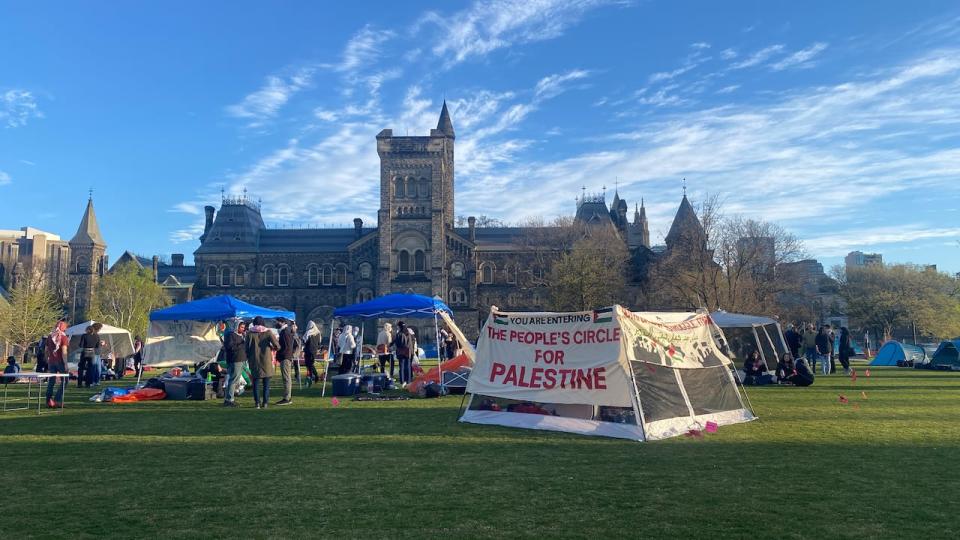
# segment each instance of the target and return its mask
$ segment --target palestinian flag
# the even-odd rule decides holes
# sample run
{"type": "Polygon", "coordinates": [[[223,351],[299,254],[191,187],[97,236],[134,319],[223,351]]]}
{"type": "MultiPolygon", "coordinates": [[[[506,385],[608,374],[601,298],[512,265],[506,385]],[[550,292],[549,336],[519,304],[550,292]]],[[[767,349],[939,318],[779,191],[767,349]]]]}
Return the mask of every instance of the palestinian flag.
{"type": "Polygon", "coordinates": [[[504,325],[509,325],[509,319],[507,315],[504,315],[494,314],[494,322],[495,324],[504,325]]]}
{"type": "Polygon", "coordinates": [[[613,309],[612,307],[602,309],[593,311],[593,323],[606,323],[612,321],[613,309]]]}

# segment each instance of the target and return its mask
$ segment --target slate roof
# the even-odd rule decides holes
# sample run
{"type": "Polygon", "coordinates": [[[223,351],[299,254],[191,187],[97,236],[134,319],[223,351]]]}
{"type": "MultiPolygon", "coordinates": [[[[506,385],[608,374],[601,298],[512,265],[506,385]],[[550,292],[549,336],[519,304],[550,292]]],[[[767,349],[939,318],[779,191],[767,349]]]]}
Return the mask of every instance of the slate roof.
{"type": "MultiPolygon", "coordinates": [[[[478,250],[494,251],[515,250],[519,250],[523,248],[521,240],[525,234],[529,234],[533,231],[538,230],[542,231],[542,228],[519,227],[479,227],[475,229],[476,238],[475,243],[478,250]]],[[[469,228],[455,228],[454,231],[464,238],[469,238],[469,228]]]]}
{"type": "Polygon", "coordinates": [[[706,235],[704,230],[696,215],[695,211],[686,196],[684,194],[679,208],[669,231],[665,238],[665,242],[668,246],[672,246],[683,241],[693,242],[698,245],[705,245],[706,235]]]}
{"type": "Polygon", "coordinates": [[[100,246],[107,246],[100,231],[93,206],[92,197],[88,202],[83,217],[76,233],[69,243],[86,245],[93,244],[100,246]]]}
{"type": "MultiPolygon", "coordinates": [[[[266,253],[291,252],[310,252],[314,253],[347,251],[348,246],[357,239],[355,228],[331,228],[329,229],[265,229],[260,232],[259,251],[266,253]]],[[[362,237],[377,230],[376,228],[362,228],[362,237]]]]}

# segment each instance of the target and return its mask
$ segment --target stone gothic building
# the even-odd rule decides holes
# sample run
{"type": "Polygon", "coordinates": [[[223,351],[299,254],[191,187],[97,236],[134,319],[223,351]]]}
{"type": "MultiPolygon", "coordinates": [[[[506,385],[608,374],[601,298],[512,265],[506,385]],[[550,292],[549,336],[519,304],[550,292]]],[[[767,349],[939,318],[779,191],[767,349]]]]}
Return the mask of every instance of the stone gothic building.
{"type": "Polygon", "coordinates": [[[66,302],[67,314],[72,321],[84,320],[93,297],[97,282],[106,272],[107,266],[106,244],[100,231],[91,197],[88,201],[77,231],[69,242],[61,240],[59,236],[26,226],[18,231],[0,231],[0,285],[7,289],[15,287],[20,279],[28,279],[28,274],[32,272],[66,302]]]}
{"type": "MultiPolygon", "coordinates": [[[[445,102],[436,128],[427,136],[396,136],[386,128],[375,137],[380,161],[380,205],[376,227],[367,227],[358,217],[352,229],[266,229],[259,204],[245,198],[224,198],[219,210],[207,206],[204,232],[194,256],[196,268],[195,299],[226,293],[263,306],[293,310],[302,325],[309,319],[324,323],[335,308],[393,292],[411,292],[443,298],[452,308],[463,331],[475,335],[489,305],[522,310],[543,309],[548,298],[543,277],[549,268],[550,257],[538,257],[536,243],[530,241],[542,228],[506,227],[477,227],[475,218],[469,218],[467,227],[455,227],[455,131],[445,102]]],[[[584,223],[614,226],[633,253],[635,264],[642,265],[658,256],[650,245],[649,227],[643,206],[636,207],[632,222],[627,218],[628,204],[616,194],[609,209],[603,196],[583,196],[577,200],[576,219],[584,223]]],[[[703,231],[685,196],[667,241],[669,247],[675,238],[703,238],[703,231]]]]}

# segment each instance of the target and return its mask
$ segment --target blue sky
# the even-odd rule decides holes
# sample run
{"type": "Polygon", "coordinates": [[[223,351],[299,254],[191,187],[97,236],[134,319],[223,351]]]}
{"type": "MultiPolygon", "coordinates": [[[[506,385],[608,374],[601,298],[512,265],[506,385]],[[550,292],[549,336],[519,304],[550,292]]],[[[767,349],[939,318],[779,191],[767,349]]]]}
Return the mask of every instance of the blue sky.
{"type": "Polygon", "coordinates": [[[850,250],[879,251],[887,261],[939,264],[940,269],[960,272],[960,8],[949,2],[685,2],[578,0],[494,1],[479,2],[0,2],[0,228],[38,227],[70,237],[78,222],[90,187],[112,258],[128,249],[145,255],[194,251],[202,224],[202,205],[219,202],[221,189],[262,198],[265,221],[280,226],[349,224],[355,216],[375,223],[380,173],[374,137],[384,127],[398,134],[424,134],[435,125],[443,98],[449,102],[457,135],[457,214],[493,215],[509,222],[572,213],[580,188],[618,190],[630,203],[645,198],[654,242],[661,242],[680,200],[682,177],[695,204],[708,193],[721,194],[725,211],[777,221],[804,240],[809,253],[830,267],[850,250]]]}

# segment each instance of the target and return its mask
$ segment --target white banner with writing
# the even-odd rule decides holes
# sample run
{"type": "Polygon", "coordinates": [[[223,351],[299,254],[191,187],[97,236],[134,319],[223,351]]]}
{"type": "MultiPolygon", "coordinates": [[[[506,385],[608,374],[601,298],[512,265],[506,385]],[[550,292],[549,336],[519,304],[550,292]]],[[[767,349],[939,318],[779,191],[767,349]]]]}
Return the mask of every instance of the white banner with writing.
{"type": "Polygon", "coordinates": [[[204,362],[216,357],[222,345],[213,323],[200,321],[151,321],[144,349],[144,365],[158,367],[170,367],[204,362]]]}

